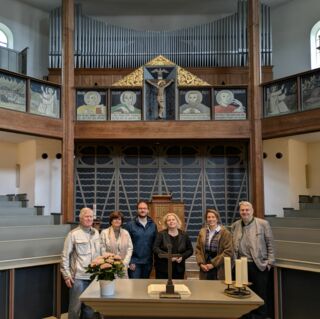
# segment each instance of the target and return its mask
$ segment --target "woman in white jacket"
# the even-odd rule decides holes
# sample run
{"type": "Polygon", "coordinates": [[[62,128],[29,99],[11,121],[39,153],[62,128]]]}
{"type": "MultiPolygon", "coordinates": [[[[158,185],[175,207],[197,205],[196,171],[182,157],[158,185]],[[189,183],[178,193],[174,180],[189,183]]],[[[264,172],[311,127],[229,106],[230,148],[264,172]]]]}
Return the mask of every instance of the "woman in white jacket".
{"type": "Polygon", "coordinates": [[[128,278],[127,271],[130,261],[132,255],[133,249],[132,241],[130,235],[127,230],[126,230],[121,227],[123,222],[124,217],[122,213],[118,211],[113,211],[109,217],[109,221],[110,227],[102,231],[100,236],[101,246],[101,254],[106,252],[110,252],[115,254],[121,256],[121,257],[126,268],[125,278],[128,278]]]}

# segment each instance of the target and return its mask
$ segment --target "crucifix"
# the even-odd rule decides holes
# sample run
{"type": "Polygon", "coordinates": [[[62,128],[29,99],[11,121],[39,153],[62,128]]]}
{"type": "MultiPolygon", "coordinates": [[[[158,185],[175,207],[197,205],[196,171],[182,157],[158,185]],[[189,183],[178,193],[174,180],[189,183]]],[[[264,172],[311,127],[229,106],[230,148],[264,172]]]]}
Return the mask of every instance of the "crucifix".
{"type": "Polygon", "coordinates": [[[168,253],[164,253],[157,255],[161,258],[167,258],[168,260],[168,280],[166,286],[166,291],[160,293],[160,298],[166,298],[179,299],[181,298],[180,294],[174,291],[174,286],[172,280],[172,258],[175,257],[181,257],[181,255],[179,254],[173,254],[172,251],[172,246],[173,245],[169,244],[167,246],[168,249],[168,253]]]}
{"type": "Polygon", "coordinates": [[[157,80],[146,80],[146,82],[153,86],[157,89],[157,93],[158,111],[158,117],[159,119],[163,119],[165,118],[166,104],[166,97],[165,90],[170,84],[174,82],[174,80],[173,79],[169,80],[159,79],[157,80]]]}

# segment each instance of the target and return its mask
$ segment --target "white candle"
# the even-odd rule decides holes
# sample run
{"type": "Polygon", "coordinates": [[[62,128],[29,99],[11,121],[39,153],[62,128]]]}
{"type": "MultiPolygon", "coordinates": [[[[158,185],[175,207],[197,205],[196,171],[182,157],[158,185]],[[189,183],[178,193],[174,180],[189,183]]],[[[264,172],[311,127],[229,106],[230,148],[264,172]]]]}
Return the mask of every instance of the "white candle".
{"type": "Polygon", "coordinates": [[[242,282],[242,263],[240,259],[238,259],[234,262],[236,262],[236,281],[235,286],[239,288],[243,287],[242,282]]]}
{"type": "Polygon", "coordinates": [[[247,285],[248,283],[248,264],[247,257],[241,257],[242,274],[242,284],[247,285]]]}
{"type": "Polygon", "coordinates": [[[229,285],[230,284],[232,284],[231,267],[231,258],[229,257],[224,257],[224,261],[225,275],[225,283],[229,285]]]}
{"type": "Polygon", "coordinates": [[[96,219],[96,204],[93,204],[93,218],[96,219]]]}

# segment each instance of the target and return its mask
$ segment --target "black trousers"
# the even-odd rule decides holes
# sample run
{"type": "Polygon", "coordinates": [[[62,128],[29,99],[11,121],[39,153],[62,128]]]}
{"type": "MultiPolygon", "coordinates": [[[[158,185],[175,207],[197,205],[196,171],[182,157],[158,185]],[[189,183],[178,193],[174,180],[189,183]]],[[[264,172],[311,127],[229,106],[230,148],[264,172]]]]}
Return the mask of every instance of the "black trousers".
{"type": "Polygon", "coordinates": [[[250,287],[258,296],[264,300],[265,304],[245,315],[240,318],[245,319],[264,319],[268,317],[267,312],[267,295],[268,287],[269,273],[268,268],[264,271],[259,270],[257,266],[256,266],[254,262],[248,262],[248,280],[253,284],[250,287]]]}
{"type": "MultiPolygon", "coordinates": [[[[156,279],[168,279],[168,273],[167,269],[157,269],[156,267],[156,279]]],[[[184,279],[184,272],[178,271],[173,266],[172,273],[172,279],[184,279]]]]}
{"type": "Polygon", "coordinates": [[[219,279],[217,277],[217,269],[215,268],[212,269],[207,272],[203,272],[200,268],[200,278],[198,279],[203,280],[215,280],[219,279]]]}

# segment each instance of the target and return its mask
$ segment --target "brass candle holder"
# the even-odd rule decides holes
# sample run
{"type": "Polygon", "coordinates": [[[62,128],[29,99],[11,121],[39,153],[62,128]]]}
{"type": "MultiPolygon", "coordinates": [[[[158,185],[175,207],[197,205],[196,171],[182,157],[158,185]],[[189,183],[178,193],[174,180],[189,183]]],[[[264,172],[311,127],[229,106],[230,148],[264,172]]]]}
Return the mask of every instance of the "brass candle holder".
{"type": "Polygon", "coordinates": [[[224,294],[231,297],[241,299],[245,298],[249,298],[251,295],[251,291],[246,288],[250,285],[252,284],[250,283],[242,284],[242,286],[241,287],[237,286],[236,285],[234,281],[232,283],[228,283],[224,282],[227,286],[228,287],[224,290],[224,294]]]}

